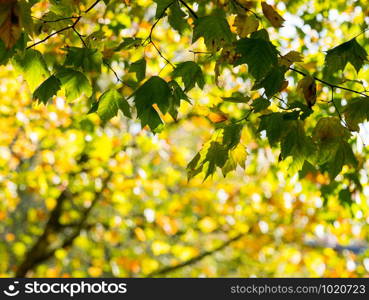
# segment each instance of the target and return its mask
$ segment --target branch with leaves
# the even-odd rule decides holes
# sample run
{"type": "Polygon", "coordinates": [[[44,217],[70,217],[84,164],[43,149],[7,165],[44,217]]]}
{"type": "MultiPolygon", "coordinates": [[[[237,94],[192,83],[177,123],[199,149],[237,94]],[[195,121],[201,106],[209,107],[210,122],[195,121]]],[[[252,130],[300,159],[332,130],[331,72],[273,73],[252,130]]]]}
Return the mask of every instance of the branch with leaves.
{"type": "MultiPolygon", "coordinates": [[[[45,42],[52,37],[60,33],[68,30],[71,29],[76,33],[81,40],[85,47],[86,45],[80,34],[76,29],[76,27],[80,20],[82,19],[83,15],[78,15],[80,16],[75,16],[60,18],[52,21],[42,20],[44,23],[53,22],[57,22],[66,20],[75,19],[75,20],[72,25],[67,26],[63,28],[52,33],[41,40],[32,44],[32,45],[27,46],[26,49],[29,49],[34,47],[40,44],[45,42]]],[[[96,0],[90,7],[86,9],[83,13],[86,14],[94,8],[101,0],[96,0]]]]}

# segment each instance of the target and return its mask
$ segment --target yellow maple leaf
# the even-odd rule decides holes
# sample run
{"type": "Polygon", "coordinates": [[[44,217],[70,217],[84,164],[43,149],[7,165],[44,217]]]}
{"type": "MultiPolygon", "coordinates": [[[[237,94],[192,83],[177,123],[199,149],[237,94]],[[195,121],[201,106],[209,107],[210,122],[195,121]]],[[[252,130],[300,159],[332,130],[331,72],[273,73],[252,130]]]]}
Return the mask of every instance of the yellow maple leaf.
{"type": "Polygon", "coordinates": [[[285,55],[280,58],[280,64],[285,65],[283,66],[290,67],[293,63],[297,62],[301,62],[303,61],[303,57],[302,56],[299,52],[295,51],[290,51],[285,55]]]}
{"type": "Polygon", "coordinates": [[[258,19],[253,15],[237,15],[234,22],[233,26],[236,27],[236,31],[239,36],[244,38],[245,37],[251,33],[255,32],[258,29],[259,23],[258,19]]]}
{"type": "Polygon", "coordinates": [[[0,0],[1,7],[3,5],[2,12],[2,21],[0,25],[0,38],[4,43],[6,48],[8,49],[12,48],[20,37],[21,33],[21,28],[19,18],[19,10],[16,1],[12,0],[0,0]]]}
{"type": "Polygon", "coordinates": [[[280,16],[278,12],[270,5],[265,2],[261,2],[263,14],[269,21],[272,25],[273,27],[278,28],[283,26],[283,22],[285,21],[282,16],[280,16]]]}

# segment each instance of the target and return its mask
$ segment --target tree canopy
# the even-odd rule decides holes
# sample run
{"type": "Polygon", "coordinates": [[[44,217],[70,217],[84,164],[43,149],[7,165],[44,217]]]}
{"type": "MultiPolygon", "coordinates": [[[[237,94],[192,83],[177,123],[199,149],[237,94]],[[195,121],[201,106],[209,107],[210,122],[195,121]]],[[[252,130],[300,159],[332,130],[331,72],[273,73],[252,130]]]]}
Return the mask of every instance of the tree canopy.
{"type": "Polygon", "coordinates": [[[274,1],[216,0],[106,0],[102,1],[74,0],[0,0],[0,200],[0,276],[260,276],[363,276],[369,272],[368,148],[369,84],[368,40],[369,8],[366,1],[308,1],[296,0],[274,1]]]}

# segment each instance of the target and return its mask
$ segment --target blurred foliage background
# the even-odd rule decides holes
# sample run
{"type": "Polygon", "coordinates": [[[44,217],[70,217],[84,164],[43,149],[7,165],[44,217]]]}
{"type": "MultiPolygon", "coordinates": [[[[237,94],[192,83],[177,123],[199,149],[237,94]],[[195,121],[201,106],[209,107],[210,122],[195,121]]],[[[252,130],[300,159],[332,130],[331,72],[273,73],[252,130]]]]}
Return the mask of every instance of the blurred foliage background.
{"type": "MultiPolygon", "coordinates": [[[[221,97],[229,97],[237,91],[246,94],[253,88],[244,65],[234,68],[223,67],[215,85],[214,67],[220,56],[209,53],[202,39],[191,45],[192,31],[186,29],[180,34],[170,27],[166,18],[159,20],[152,37],[156,43],[115,51],[125,37],[146,39],[155,21],[156,3],[148,0],[102,1],[84,15],[78,25],[78,30],[110,63],[101,67],[101,72],[92,71],[87,74],[93,88],[90,98],[83,95],[72,101],[61,92],[45,105],[32,99],[32,89],[13,64],[2,64],[0,71],[0,276],[61,277],[250,277],[363,277],[369,274],[369,191],[367,171],[368,167],[368,129],[364,123],[350,142],[359,161],[359,167],[355,169],[345,166],[336,179],[316,169],[304,169],[298,173],[291,171],[289,160],[278,161],[279,150],[270,147],[266,137],[258,133],[259,114],[252,114],[242,131],[241,142],[247,149],[246,167],[229,173],[225,179],[220,172],[205,180],[198,176],[188,181],[186,166],[204,142],[211,138],[221,116],[231,119],[241,118],[248,111],[244,104],[223,101],[221,97]],[[200,64],[205,77],[205,88],[195,87],[188,94],[192,104],[182,101],[176,120],[168,114],[161,116],[166,125],[154,134],[137,120],[120,115],[105,123],[96,113],[86,113],[106,88],[117,86],[124,97],[129,97],[140,83],[139,75],[129,70],[132,63],[145,58],[147,76],[159,75],[169,79],[172,68],[159,54],[155,46],[159,47],[162,55],[173,64],[192,59],[200,64]]],[[[318,1],[285,0],[273,3],[285,20],[285,26],[279,29],[267,27],[271,38],[283,53],[293,50],[299,51],[304,57],[301,67],[315,74],[322,74],[325,52],[362,32],[369,20],[367,1],[318,1]]],[[[28,1],[32,18],[26,25],[35,32],[28,45],[69,24],[41,21],[53,14],[74,15],[89,8],[94,1],[28,1]]],[[[70,30],[54,36],[37,46],[48,64],[61,64],[65,55],[65,47],[80,46],[80,37],[70,30]]],[[[335,108],[325,102],[330,99],[330,89],[318,85],[319,98],[313,116],[307,120],[310,130],[321,116],[336,116],[335,108]]],[[[359,73],[360,82],[353,67],[349,66],[342,77],[349,88],[367,88],[368,68],[366,64],[359,73]]],[[[196,13],[204,15],[217,8],[224,9],[232,1],[186,1],[196,13]]],[[[289,97],[298,98],[295,88],[298,74],[289,74],[289,97]]],[[[352,95],[345,91],[335,91],[341,108],[352,95]]],[[[365,49],[369,49],[367,34],[363,33],[357,38],[365,49]]],[[[227,20],[232,25],[235,16],[229,13],[227,20]]],[[[270,109],[278,109],[278,100],[270,109]]]]}

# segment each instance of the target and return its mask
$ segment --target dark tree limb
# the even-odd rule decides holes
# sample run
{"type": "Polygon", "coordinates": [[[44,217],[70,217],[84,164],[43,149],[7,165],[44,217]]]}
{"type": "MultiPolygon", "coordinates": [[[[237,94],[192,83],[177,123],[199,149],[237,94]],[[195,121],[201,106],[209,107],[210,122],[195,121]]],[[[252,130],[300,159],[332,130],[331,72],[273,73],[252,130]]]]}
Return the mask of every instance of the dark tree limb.
{"type": "Polygon", "coordinates": [[[18,277],[25,277],[28,271],[34,268],[38,264],[48,258],[47,253],[48,246],[49,242],[48,239],[51,233],[55,232],[57,230],[60,216],[62,212],[62,206],[69,196],[67,189],[64,189],[56,200],[56,205],[51,212],[48,222],[46,224],[43,232],[31,249],[27,252],[23,260],[18,267],[15,276],[18,277]]]}
{"type": "Polygon", "coordinates": [[[211,255],[222,250],[228,246],[232,243],[239,240],[246,235],[242,233],[234,237],[224,242],[224,243],[210,251],[206,251],[186,261],[173,266],[168,266],[153,272],[147,275],[147,277],[163,276],[164,275],[177,270],[194,264],[198,262],[206,257],[211,255]]]}
{"type": "Polygon", "coordinates": [[[111,171],[104,180],[101,190],[95,193],[94,199],[89,207],[84,210],[80,219],[73,228],[73,233],[67,234],[62,243],[57,246],[50,248],[49,241],[49,236],[54,235],[63,234],[66,227],[59,223],[59,219],[63,212],[63,205],[65,201],[73,198],[73,194],[70,193],[68,189],[63,190],[57,199],[57,203],[51,213],[48,221],[46,224],[43,232],[32,247],[26,254],[23,260],[18,267],[16,273],[15,277],[25,277],[29,271],[33,269],[38,265],[52,257],[58,249],[65,248],[73,244],[74,241],[80,234],[85,225],[88,218],[91,212],[103,195],[103,193],[109,182],[112,176],[111,171]]]}

